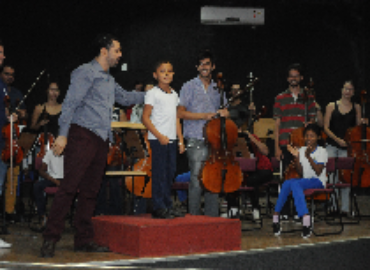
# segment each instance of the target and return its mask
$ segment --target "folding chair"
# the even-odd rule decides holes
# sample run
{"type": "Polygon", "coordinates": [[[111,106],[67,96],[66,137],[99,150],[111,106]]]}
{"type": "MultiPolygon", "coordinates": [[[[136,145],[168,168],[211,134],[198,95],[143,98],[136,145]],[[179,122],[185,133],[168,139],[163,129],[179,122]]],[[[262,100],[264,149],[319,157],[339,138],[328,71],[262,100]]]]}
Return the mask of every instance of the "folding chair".
{"type": "MultiPolygon", "coordinates": [[[[355,162],[355,158],[353,157],[337,157],[336,160],[336,166],[333,179],[334,179],[336,174],[339,173],[339,170],[350,170],[351,172],[351,176],[350,183],[332,183],[328,184],[328,188],[332,188],[335,190],[345,188],[350,188],[350,212],[353,217],[357,217],[357,221],[348,222],[350,221],[343,222],[344,225],[358,225],[361,218],[359,208],[357,203],[357,199],[356,195],[353,190],[353,173],[355,162]],[[355,207],[355,213],[353,210],[353,204],[355,207]]],[[[337,207],[339,210],[339,206],[337,203],[337,207]]]]}
{"type": "MultiPolygon", "coordinates": [[[[328,212],[328,205],[331,195],[333,195],[335,201],[338,206],[338,201],[336,193],[332,185],[331,187],[329,183],[325,188],[321,189],[308,189],[304,191],[305,197],[309,199],[311,207],[310,206],[311,223],[312,233],[316,236],[320,236],[333,235],[340,234],[343,230],[343,224],[341,215],[339,215],[339,223],[332,223],[328,222],[327,218],[328,212]],[[325,197],[325,212],[326,216],[324,218],[326,224],[331,225],[340,225],[340,229],[338,231],[330,232],[319,233],[315,231],[314,220],[314,214],[315,207],[314,205],[315,201],[322,202],[322,195],[326,196],[325,197]]],[[[335,176],[337,165],[337,158],[329,158],[326,167],[327,174],[334,174],[335,176]]]]}
{"type": "MultiPolygon", "coordinates": [[[[243,173],[243,174],[247,174],[249,172],[254,172],[256,169],[256,163],[257,159],[253,158],[248,158],[239,157],[235,158],[238,162],[243,173]]],[[[249,192],[254,192],[255,188],[246,186],[242,186],[238,189],[239,197],[240,199],[240,195],[244,195],[249,192]]],[[[258,223],[253,222],[259,225],[259,227],[252,228],[250,229],[242,228],[242,231],[246,231],[259,230],[263,227],[263,221],[260,215],[260,219],[258,223]]],[[[250,220],[245,215],[245,207],[244,210],[244,216],[241,215],[240,202],[239,200],[238,210],[241,221],[244,220],[250,220]]]]}

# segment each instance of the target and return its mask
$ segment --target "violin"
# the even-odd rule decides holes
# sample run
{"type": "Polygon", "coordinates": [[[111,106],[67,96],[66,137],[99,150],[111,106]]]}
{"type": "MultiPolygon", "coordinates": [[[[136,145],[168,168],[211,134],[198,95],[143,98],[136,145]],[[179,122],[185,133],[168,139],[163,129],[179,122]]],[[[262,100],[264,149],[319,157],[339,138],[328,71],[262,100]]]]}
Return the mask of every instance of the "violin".
{"type": "MultiPolygon", "coordinates": [[[[243,179],[243,175],[238,162],[235,159],[232,151],[238,137],[238,129],[235,123],[231,119],[227,119],[218,114],[205,124],[204,130],[205,136],[209,151],[208,159],[204,163],[200,172],[199,177],[205,189],[214,193],[230,193],[238,190],[241,185],[243,179]]],[[[220,109],[224,109],[223,100],[223,89],[220,87],[220,109]]],[[[227,104],[231,102],[240,95],[242,91],[240,90],[237,96],[232,97],[229,99],[227,104]]],[[[251,82],[249,86],[250,88],[253,84],[251,82]]]]}
{"type": "Polygon", "coordinates": [[[54,136],[50,133],[46,132],[47,133],[40,133],[36,141],[36,144],[40,146],[40,150],[37,154],[38,159],[39,158],[43,158],[48,150],[50,150],[51,146],[54,142],[55,140],[54,136]]]}
{"type": "Polygon", "coordinates": [[[145,198],[151,198],[152,196],[152,152],[148,138],[147,130],[144,135],[140,132],[128,131],[127,138],[127,142],[128,140],[132,141],[136,140],[141,141],[142,148],[143,154],[144,152],[144,157],[139,159],[135,162],[133,166],[131,166],[132,171],[140,171],[146,173],[146,177],[142,176],[135,176],[135,180],[133,182],[131,176],[125,178],[126,187],[132,194],[133,190],[135,195],[145,198]]]}
{"type": "MultiPolygon", "coordinates": [[[[366,124],[362,124],[355,127],[348,129],[344,139],[348,145],[348,157],[356,157],[355,161],[352,179],[353,186],[361,187],[365,188],[370,187],[370,163],[369,159],[370,153],[370,148],[367,146],[370,141],[370,128],[366,124]]],[[[351,170],[341,170],[339,174],[344,182],[351,183],[351,170]]],[[[361,93],[361,98],[362,114],[364,118],[365,112],[365,105],[367,101],[366,97],[368,92],[364,89],[361,93]]]]}
{"type": "MultiPolygon", "coordinates": [[[[6,163],[16,164],[17,165],[21,163],[23,159],[23,154],[24,156],[23,150],[18,144],[18,140],[20,133],[18,125],[16,124],[11,120],[11,122],[3,127],[2,130],[2,134],[5,141],[5,146],[3,150],[2,151],[2,160],[6,163]]],[[[10,111],[10,99],[9,94],[5,93],[6,94],[4,98],[5,107],[9,109],[10,111]]]]}

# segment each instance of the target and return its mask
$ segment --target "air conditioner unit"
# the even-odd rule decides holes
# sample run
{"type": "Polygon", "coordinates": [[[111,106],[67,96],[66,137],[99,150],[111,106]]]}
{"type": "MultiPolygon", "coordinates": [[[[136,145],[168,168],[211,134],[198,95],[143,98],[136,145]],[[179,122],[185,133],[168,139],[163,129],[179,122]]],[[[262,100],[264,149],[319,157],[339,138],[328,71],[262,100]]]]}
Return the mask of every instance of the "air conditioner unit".
{"type": "Polygon", "coordinates": [[[264,25],[264,19],[265,15],[264,8],[254,8],[232,7],[222,7],[206,6],[201,8],[201,24],[218,25],[242,25],[240,24],[249,25],[264,25]]]}

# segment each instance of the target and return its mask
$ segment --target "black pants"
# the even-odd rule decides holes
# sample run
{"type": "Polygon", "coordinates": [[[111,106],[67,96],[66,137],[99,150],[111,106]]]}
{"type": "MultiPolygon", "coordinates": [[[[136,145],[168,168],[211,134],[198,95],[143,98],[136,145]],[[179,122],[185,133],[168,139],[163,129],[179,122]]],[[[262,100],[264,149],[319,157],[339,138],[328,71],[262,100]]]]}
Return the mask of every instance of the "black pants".
{"type": "MultiPolygon", "coordinates": [[[[254,191],[250,193],[252,206],[255,209],[259,209],[259,187],[270,181],[271,181],[273,175],[271,170],[257,170],[257,171],[250,173],[247,179],[247,186],[249,187],[253,187],[254,191]]],[[[234,207],[238,207],[239,205],[239,191],[235,191],[237,192],[227,194],[226,198],[228,203],[228,208],[234,207]]]]}

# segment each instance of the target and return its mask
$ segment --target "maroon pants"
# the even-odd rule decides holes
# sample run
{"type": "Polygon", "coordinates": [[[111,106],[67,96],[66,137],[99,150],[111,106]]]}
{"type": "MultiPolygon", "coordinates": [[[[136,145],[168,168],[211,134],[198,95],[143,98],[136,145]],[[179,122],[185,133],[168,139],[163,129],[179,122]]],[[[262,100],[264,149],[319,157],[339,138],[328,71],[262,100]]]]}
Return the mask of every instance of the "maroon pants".
{"type": "Polygon", "coordinates": [[[101,183],[107,158],[108,148],[108,143],[100,137],[87,129],[81,127],[77,125],[72,124],[69,132],[67,144],[64,155],[64,178],[54,198],[48,219],[46,228],[43,234],[44,239],[56,242],[60,240],[61,234],[64,230],[65,216],[69,212],[73,199],[78,191],[78,200],[74,223],[76,230],[74,241],[75,247],[79,247],[93,240],[94,233],[91,219],[96,205],[96,199],[101,183]]]}

